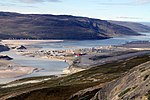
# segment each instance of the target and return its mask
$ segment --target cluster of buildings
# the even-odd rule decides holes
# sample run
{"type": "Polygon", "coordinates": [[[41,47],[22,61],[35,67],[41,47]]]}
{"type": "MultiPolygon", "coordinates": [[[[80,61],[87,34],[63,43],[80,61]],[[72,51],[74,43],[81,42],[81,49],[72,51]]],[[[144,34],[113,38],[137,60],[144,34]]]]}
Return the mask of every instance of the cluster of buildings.
{"type": "Polygon", "coordinates": [[[94,54],[103,53],[116,51],[116,48],[118,47],[110,46],[104,46],[100,47],[96,47],[90,48],[74,49],[60,50],[43,50],[31,52],[35,55],[46,56],[61,57],[77,57],[89,54],[94,54]]]}

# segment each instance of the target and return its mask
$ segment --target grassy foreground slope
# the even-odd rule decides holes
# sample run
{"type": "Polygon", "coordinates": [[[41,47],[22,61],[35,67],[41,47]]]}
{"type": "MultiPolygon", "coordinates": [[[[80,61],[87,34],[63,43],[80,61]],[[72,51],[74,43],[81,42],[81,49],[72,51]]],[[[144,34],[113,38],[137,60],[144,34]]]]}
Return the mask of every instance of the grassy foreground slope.
{"type": "MultiPolygon", "coordinates": [[[[122,61],[118,61],[102,65],[83,71],[70,75],[63,77],[56,78],[52,78],[51,80],[44,81],[39,83],[29,84],[18,86],[11,87],[7,88],[0,88],[0,97],[1,99],[16,100],[61,100],[66,100],[70,98],[70,100],[89,100],[89,99],[94,97],[95,93],[96,93],[107,83],[112,81],[120,77],[130,70],[131,69],[138,65],[146,62],[150,59],[149,55],[144,55],[146,56],[142,56],[129,59],[122,61]],[[84,90],[82,89],[88,89],[85,91],[81,91],[79,90],[84,90]],[[79,93],[77,92],[80,91],[79,93]]],[[[32,80],[36,80],[36,79],[37,78],[30,78],[32,79],[22,79],[12,83],[14,84],[20,82],[22,82],[32,80]]],[[[37,79],[41,79],[40,78],[39,76],[37,79]]]]}

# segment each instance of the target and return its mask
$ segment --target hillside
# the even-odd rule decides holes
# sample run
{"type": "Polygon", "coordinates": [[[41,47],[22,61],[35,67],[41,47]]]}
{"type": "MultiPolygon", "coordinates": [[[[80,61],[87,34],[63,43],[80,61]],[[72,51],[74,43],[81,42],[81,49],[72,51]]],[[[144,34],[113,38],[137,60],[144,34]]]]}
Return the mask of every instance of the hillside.
{"type": "Polygon", "coordinates": [[[80,72],[63,77],[48,76],[42,77],[37,77],[22,79],[3,85],[0,86],[0,100],[38,100],[36,99],[43,100],[89,100],[92,98],[95,100],[120,100],[120,98],[125,97],[123,98],[130,97],[142,97],[140,96],[147,98],[149,95],[149,74],[150,64],[149,60],[150,58],[149,54],[147,55],[141,56],[133,58],[133,57],[130,58],[125,60],[117,61],[102,65],[97,66],[80,72]],[[38,81],[39,80],[44,80],[36,83],[29,83],[33,81],[38,81]],[[106,92],[109,95],[105,95],[106,92]],[[110,98],[108,99],[102,99],[104,98],[110,98]],[[113,98],[118,97],[117,99],[113,98]]]}
{"type": "Polygon", "coordinates": [[[109,21],[109,22],[119,25],[127,27],[137,32],[150,32],[150,24],[149,26],[147,22],[147,24],[141,23],[143,24],[140,23],[132,22],[118,21],[109,21]]]}
{"type": "Polygon", "coordinates": [[[116,36],[129,35],[139,35],[138,33],[134,31],[129,28],[111,23],[104,20],[95,19],[83,17],[78,17],[66,15],[57,15],[37,14],[24,14],[5,12],[0,12],[0,39],[14,39],[12,38],[19,39],[75,39],[79,40],[88,39],[103,39],[112,37],[116,36]]]}
{"type": "Polygon", "coordinates": [[[140,22],[144,25],[146,25],[150,27],[150,22],[140,22]]]}
{"type": "Polygon", "coordinates": [[[150,100],[150,84],[149,86],[150,78],[150,62],[147,62],[132,69],[124,76],[122,77],[118,80],[112,82],[108,84],[99,90],[95,96],[94,96],[92,100],[103,100],[107,98],[107,100],[150,100]]]}

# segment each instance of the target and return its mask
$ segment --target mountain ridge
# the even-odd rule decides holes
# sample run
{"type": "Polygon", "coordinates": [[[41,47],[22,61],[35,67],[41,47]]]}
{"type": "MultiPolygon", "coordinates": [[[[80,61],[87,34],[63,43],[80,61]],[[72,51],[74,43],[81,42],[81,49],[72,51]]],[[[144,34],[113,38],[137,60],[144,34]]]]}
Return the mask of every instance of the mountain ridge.
{"type": "Polygon", "coordinates": [[[109,22],[119,25],[127,27],[137,32],[150,32],[150,23],[148,26],[148,22],[147,24],[143,23],[138,22],[140,23],[135,22],[121,21],[113,21],[109,20],[109,22]]]}
{"type": "Polygon", "coordinates": [[[41,14],[25,14],[6,12],[0,12],[0,35],[1,39],[68,39],[75,40],[94,39],[105,39],[117,36],[128,35],[141,35],[129,28],[115,24],[109,22],[104,20],[88,18],[89,17],[83,17],[68,15],[61,15],[41,14]]]}

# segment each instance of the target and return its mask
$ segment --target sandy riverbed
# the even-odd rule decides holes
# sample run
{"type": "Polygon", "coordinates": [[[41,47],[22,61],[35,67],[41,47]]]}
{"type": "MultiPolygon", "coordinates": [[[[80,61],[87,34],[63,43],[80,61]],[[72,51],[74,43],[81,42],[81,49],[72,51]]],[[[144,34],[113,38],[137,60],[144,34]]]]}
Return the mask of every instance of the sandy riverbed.
{"type": "Polygon", "coordinates": [[[17,64],[14,64],[13,62],[5,60],[0,60],[0,78],[13,78],[25,75],[30,74],[36,69],[36,68],[25,66],[21,66],[17,64]]]}
{"type": "Polygon", "coordinates": [[[63,42],[63,40],[2,40],[2,44],[5,44],[10,45],[10,44],[18,46],[19,45],[28,45],[40,43],[53,42],[63,42]]]}
{"type": "MultiPolygon", "coordinates": [[[[0,69],[0,78],[15,78],[21,76],[27,75],[32,73],[35,70],[39,70],[39,69],[31,67],[26,66],[26,67],[18,65],[14,65],[13,67],[9,67],[9,65],[14,64],[13,63],[15,62],[12,62],[10,63],[12,64],[9,64],[10,62],[7,62],[9,61],[5,62],[7,61],[3,62],[4,66],[5,64],[5,69],[0,69]]],[[[0,42],[4,45],[8,45],[10,48],[13,47],[17,47],[21,45],[25,46],[27,45],[30,45],[38,43],[54,42],[61,42],[64,40],[3,40],[0,42]]],[[[27,49],[26,50],[22,50],[22,51],[31,52],[37,51],[40,49],[38,48],[37,48],[30,46],[29,47],[27,46],[27,49]]],[[[19,55],[22,55],[21,51],[20,53],[19,50],[15,49],[10,49],[14,52],[19,55]]],[[[65,60],[54,58],[47,58],[47,57],[44,59],[48,59],[60,61],[64,61],[65,60]]],[[[44,56],[40,56],[40,58],[44,58],[44,56]]],[[[1,61],[0,63],[1,65],[1,61]]]]}
{"type": "Polygon", "coordinates": [[[9,68],[2,70],[0,70],[0,78],[13,78],[25,75],[30,74],[33,72],[34,68],[32,67],[12,67],[14,68],[9,68]]]}

